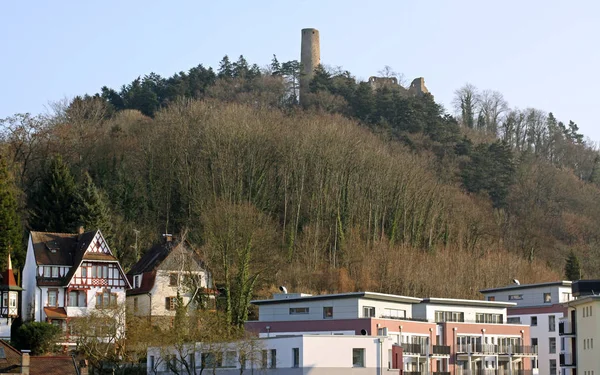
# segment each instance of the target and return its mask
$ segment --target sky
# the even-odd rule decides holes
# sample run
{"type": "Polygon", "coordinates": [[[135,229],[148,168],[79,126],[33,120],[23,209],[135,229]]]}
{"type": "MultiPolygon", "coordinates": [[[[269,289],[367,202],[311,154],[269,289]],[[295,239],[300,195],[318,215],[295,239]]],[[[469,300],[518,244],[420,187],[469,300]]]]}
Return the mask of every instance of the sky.
{"type": "Polygon", "coordinates": [[[183,0],[155,1],[151,0],[55,1],[1,0],[0,5],[0,118],[27,112],[34,114],[45,112],[50,102],[85,94],[95,94],[103,85],[117,89],[139,76],[154,72],[166,77],[200,64],[216,68],[224,54],[234,58],[243,54],[249,62],[265,67],[275,53],[280,61],[300,59],[301,28],[315,28],[320,31],[322,64],[340,66],[359,78],[366,79],[388,65],[410,80],[421,76],[434,97],[451,113],[454,91],[466,83],[501,92],[512,107],[525,108],[532,107],[551,112],[561,121],[576,121],[582,133],[595,142],[600,141],[600,129],[596,115],[597,91],[600,86],[600,1],[512,0],[483,1],[479,0],[427,1],[381,0],[239,0],[219,1],[183,0]]]}

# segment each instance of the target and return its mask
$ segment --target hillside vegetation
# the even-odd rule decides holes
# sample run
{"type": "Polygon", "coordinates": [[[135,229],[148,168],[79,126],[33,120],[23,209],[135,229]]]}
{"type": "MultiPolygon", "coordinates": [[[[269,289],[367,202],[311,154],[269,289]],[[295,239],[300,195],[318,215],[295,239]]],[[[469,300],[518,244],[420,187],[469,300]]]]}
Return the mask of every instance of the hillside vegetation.
{"type": "Polygon", "coordinates": [[[100,228],[126,269],[164,232],[184,236],[195,244],[228,294],[235,320],[245,318],[245,305],[251,297],[273,291],[276,285],[286,285],[291,291],[318,292],[365,290],[408,295],[477,298],[479,288],[507,285],[515,277],[523,283],[563,279],[566,257],[571,251],[582,259],[583,277],[599,277],[600,201],[598,155],[572,122],[566,125],[538,109],[510,109],[499,93],[466,86],[456,91],[456,116],[450,116],[428,95],[416,97],[399,88],[389,87],[374,92],[367,84],[359,82],[348,72],[319,69],[301,106],[297,103],[298,62],[274,63],[267,69],[258,69],[241,58],[234,63],[224,58],[217,72],[199,66],[166,79],[154,74],[137,79],[118,91],[104,87],[99,94],[56,104],[52,115],[18,114],[1,121],[1,146],[3,179],[0,189],[7,203],[0,207],[0,215],[14,217],[10,239],[0,239],[0,251],[13,252],[17,266],[23,266],[25,246],[14,238],[15,228],[54,231],[73,231],[80,222],[87,228],[100,228]]]}

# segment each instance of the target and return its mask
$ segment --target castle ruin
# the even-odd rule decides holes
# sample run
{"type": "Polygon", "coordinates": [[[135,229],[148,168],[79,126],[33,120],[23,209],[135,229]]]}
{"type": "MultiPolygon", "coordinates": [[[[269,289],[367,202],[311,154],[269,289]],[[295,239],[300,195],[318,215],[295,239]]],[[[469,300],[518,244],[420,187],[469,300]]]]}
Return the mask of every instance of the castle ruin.
{"type": "MultiPolygon", "coordinates": [[[[314,76],[315,69],[320,65],[320,41],[319,30],[312,28],[306,28],[301,31],[302,38],[301,41],[301,62],[300,93],[300,100],[302,100],[303,94],[309,91],[309,86],[310,82],[314,76]]],[[[401,86],[396,77],[382,77],[370,76],[368,82],[374,91],[386,87],[394,87],[399,88],[410,95],[416,96],[420,96],[430,93],[425,85],[423,77],[415,78],[412,82],[408,89],[401,86]]]]}

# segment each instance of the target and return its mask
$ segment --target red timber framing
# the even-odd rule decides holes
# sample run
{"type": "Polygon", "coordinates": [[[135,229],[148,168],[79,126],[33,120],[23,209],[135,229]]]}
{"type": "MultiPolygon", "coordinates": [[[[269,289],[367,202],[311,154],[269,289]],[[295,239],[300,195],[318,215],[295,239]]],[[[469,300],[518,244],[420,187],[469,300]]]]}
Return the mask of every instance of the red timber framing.
{"type": "Polygon", "coordinates": [[[117,262],[104,262],[84,261],[74,275],[69,285],[69,289],[75,290],[86,289],[93,287],[124,288],[127,286],[125,279],[117,262]]]}

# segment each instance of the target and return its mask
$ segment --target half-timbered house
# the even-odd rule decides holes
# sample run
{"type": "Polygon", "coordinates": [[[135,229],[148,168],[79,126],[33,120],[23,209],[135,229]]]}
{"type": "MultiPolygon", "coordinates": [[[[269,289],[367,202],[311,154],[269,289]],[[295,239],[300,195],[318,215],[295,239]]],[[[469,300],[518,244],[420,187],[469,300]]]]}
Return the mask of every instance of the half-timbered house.
{"type": "Polygon", "coordinates": [[[18,286],[14,276],[10,254],[8,256],[7,269],[1,274],[0,279],[0,339],[10,339],[11,335],[11,329],[14,319],[20,316],[20,309],[18,303],[22,288],[18,286]]]}
{"type": "Polygon", "coordinates": [[[118,261],[111,251],[100,230],[85,232],[82,227],[77,234],[62,233],[30,232],[26,260],[23,272],[23,295],[22,302],[23,320],[28,321],[44,321],[61,326],[65,331],[71,319],[87,316],[95,309],[101,309],[125,304],[126,292],[130,285],[118,261]]]}

